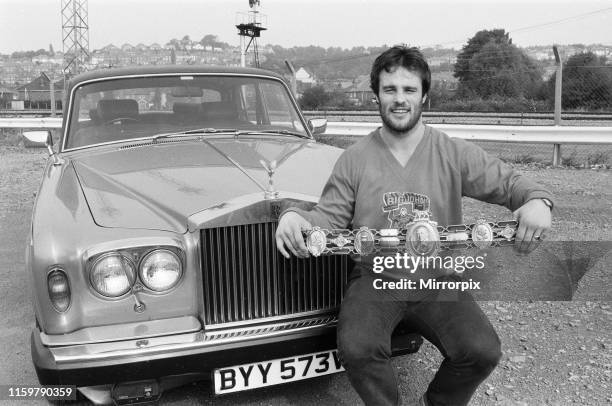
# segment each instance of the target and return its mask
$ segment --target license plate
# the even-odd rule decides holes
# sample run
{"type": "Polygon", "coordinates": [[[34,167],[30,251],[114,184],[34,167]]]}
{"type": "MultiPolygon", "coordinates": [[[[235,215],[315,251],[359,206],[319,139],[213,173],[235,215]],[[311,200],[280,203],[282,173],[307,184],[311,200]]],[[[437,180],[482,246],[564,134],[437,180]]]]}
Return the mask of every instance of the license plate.
{"type": "Polygon", "coordinates": [[[215,394],[223,394],[297,381],[344,371],[336,350],[328,351],[260,362],[216,369],[213,374],[215,390],[215,394]]]}

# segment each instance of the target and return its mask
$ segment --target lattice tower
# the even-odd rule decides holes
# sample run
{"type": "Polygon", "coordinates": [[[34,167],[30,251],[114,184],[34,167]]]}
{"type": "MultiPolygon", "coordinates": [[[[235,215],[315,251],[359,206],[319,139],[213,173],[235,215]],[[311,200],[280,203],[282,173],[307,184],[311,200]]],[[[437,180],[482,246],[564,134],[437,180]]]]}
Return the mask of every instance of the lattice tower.
{"type": "Polygon", "coordinates": [[[84,71],[87,69],[90,58],[89,47],[88,11],[87,0],[61,0],[62,26],[63,47],[64,59],[63,71],[65,76],[72,76],[84,71]]]}

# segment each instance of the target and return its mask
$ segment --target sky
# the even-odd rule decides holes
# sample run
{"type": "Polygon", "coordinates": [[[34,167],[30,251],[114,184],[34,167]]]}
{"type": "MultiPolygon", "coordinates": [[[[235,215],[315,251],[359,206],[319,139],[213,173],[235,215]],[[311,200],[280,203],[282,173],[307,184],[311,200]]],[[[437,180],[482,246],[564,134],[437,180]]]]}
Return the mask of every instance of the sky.
{"type": "MultiPolygon", "coordinates": [[[[485,1],[419,0],[261,0],[259,9],[261,14],[266,16],[266,29],[259,40],[259,45],[272,44],[285,47],[315,45],[325,47],[381,46],[402,43],[419,47],[440,46],[458,49],[480,29],[502,28],[509,32],[514,44],[521,46],[582,43],[587,44],[599,43],[612,45],[612,0],[557,1],[551,0],[485,1]]],[[[217,35],[219,40],[234,45],[240,44],[236,26],[238,14],[249,12],[248,0],[88,0],[88,17],[90,50],[98,49],[111,43],[118,46],[128,43],[133,45],[158,43],[162,46],[172,38],[182,38],[188,34],[192,40],[199,40],[206,34],[217,35]]],[[[51,43],[55,50],[62,50],[61,5],[63,0],[0,0],[0,53],[48,48],[51,43]]]]}

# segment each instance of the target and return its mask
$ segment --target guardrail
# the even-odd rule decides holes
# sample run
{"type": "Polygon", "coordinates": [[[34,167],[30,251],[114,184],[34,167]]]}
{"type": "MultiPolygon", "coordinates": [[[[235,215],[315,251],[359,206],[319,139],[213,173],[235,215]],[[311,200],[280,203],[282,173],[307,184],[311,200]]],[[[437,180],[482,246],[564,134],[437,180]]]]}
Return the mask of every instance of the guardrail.
{"type": "MultiPolygon", "coordinates": [[[[480,141],[514,143],[553,144],[553,152],[552,163],[554,167],[561,164],[561,144],[612,144],[612,127],[540,126],[506,126],[451,124],[429,124],[451,136],[473,141],[480,141]]],[[[380,126],[380,123],[360,123],[338,122],[328,122],[325,135],[353,136],[360,137],[365,136],[380,126]]]]}
{"type": "MultiPolygon", "coordinates": [[[[554,112],[515,112],[511,113],[497,112],[481,112],[475,111],[465,112],[425,111],[422,114],[424,118],[474,118],[493,119],[548,120],[554,120],[554,112]]],[[[364,110],[345,111],[325,110],[315,111],[309,110],[303,112],[306,117],[379,117],[378,111],[364,110]]],[[[586,112],[561,112],[562,119],[572,121],[612,121],[612,113],[586,112]]],[[[53,112],[48,109],[14,110],[0,109],[0,116],[35,116],[48,117],[54,114],[59,118],[62,114],[62,110],[56,110],[53,112]]]]}
{"type": "MultiPolygon", "coordinates": [[[[483,125],[447,124],[430,124],[430,126],[440,129],[450,136],[475,141],[490,141],[503,142],[526,143],[571,144],[612,144],[612,127],[538,126],[505,126],[483,125]]],[[[365,136],[381,125],[380,123],[360,123],[338,122],[328,122],[325,135],[336,135],[365,136]]]]}
{"type": "Polygon", "coordinates": [[[17,117],[13,118],[0,118],[0,128],[14,128],[37,129],[52,129],[61,128],[62,122],[62,118],[30,118],[17,117]]]}
{"type": "MultiPolygon", "coordinates": [[[[560,148],[562,144],[612,144],[612,127],[542,126],[505,126],[483,125],[447,124],[431,124],[431,126],[437,128],[451,136],[473,141],[488,141],[512,143],[540,143],[553,145],[553,165],[559,165],[561,157],[560,148]]],[[[61,127],[61,118],[0,118],[0,128],[45,129],[56,129],[61,127]]],[[[381,123],[328,122],[325,135],[351,136],[362,137],[379,127],[381,123]]]]}

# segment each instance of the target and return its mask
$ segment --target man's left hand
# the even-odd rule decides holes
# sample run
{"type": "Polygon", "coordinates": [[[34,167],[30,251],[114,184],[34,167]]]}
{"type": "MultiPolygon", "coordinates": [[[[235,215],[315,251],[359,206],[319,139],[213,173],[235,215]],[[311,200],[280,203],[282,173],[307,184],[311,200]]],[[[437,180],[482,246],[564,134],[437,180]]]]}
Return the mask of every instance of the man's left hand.
{"type": "Polygon", "coordinates": [[[551,225],[551,209],[546,205],[542,199],[536,198],[528,201],[514,212],[514,217],[518,222],[519,226],[516,235],[515,249],[519,252],[527,254],[534,250],[545,237],[546,232],[550,231],[551,225]]]}

